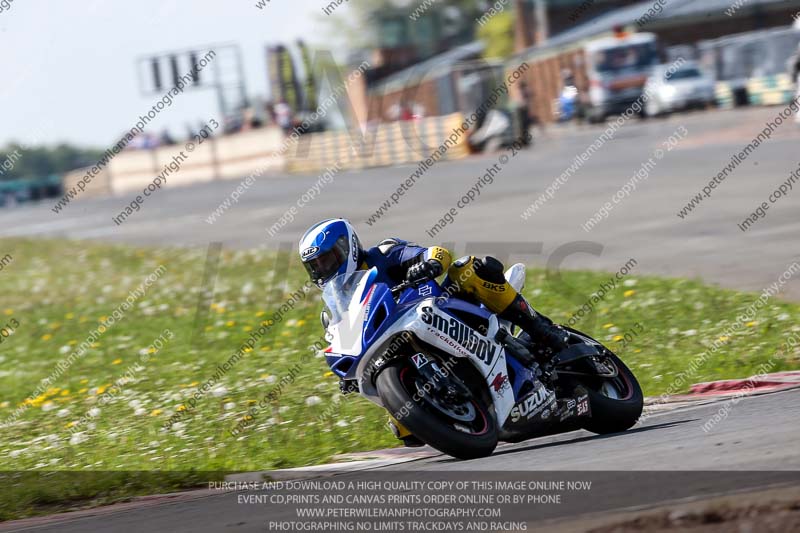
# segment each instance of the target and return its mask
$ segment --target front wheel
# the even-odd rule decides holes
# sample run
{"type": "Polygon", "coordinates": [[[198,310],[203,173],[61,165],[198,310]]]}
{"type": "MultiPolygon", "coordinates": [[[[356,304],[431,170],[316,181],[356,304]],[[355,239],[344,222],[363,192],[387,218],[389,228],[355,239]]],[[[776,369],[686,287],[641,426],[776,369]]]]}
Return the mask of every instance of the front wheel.
{"type": "MultiPolygon", "coordinates": [[[[415,367],[406,359],[384,369],[376,378],[376,387],[384,406],[396,420],[402,424],[417,437],[438,450],[459,459],[471,459],[488,456],[494,451],[498,441],[498,430],[495,418],[481,399],[471,395],[468,399],[435,392],[439,385],[435,387],[423,378],[415,367]]],[[[451,372],[444,380],[458,380],[451,372]]]]}
{"type": "Polygon", "coordinates": [[[594,433],[603,434],[625,431],[634,425],[641,415],[643,408],[643,395],[640,385],[631,370],[613,353],[607,351],[600,359],[603,365],[616,372],[616,376],[612,378],[594,377],[580,379],[581,384],[587,390],[592,415],[580,424],[585,429],[594,433]]]}

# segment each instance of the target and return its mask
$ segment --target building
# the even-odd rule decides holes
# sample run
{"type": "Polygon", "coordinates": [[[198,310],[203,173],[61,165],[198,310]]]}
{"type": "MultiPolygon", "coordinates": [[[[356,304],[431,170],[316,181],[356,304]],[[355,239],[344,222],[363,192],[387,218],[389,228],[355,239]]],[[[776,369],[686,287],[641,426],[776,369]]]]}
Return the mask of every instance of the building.
{"type": "Polygon", "coordinates": [[[657,35],[664,60],[668,55],[669,48],[680,47],[693,53],[698,42],[716,39],[729,35],[768,29],[789,27],[800,10],[800,0],[749,0],[737,9],[732,9],[733,3],[728,0],[650,0],[614,10],[588,20],[570,29],[557,34],[544,41],[521,50],[508,62],[507,68],[514,68],[524,61],[533,66],[526,72],[526,80],[533,93],[529,103],[529,112],[543,122],[554,121],[554,102],[563,87],[562,72],[568,70],[575,73],[575,84],[584,94],[588,89],[588,79],[580,75],[584,59],[583,48],[588,41],[613,34],[615,28],[625,28],[629,31],[647,31],[657,35]]]}
{"type": "MultiPolygon", "coordinates": [[[[573,72],[578,89],[585,92],[589,81],[582,75],[583,47],[588,41],[613,34],[616,27],[630,31],[647,31],[657,34],[664,60],[671,51],[682,50],[697,55],[697,44],[739,33],[789,27],[800,10],[800,0],[748,0],[736,9],[730,0],[651,0],[645,1],[615,0],[495,0],[506,9],[515,9],[515,41],[518,52],[505,64],[507,70],[514,69],[524,61],[535,66],[526,72],[525,80],[532,96],[528,103],[529,113],[541,122],[554,121],[554,102],[563,87],[562,72],[573,72]]],[[[481,59],[483,44],[473,39],[474,29],[467,28],[463,19],[446,30],[437,22],[411,21],[407,9],[376,14],[376,32],[380,45],[373,53],[375,69],[368,75],[365,90],[369,121],[394,120],[398,106],[405,104],[416,105],[426,116],[443,115],[457,111],[469,113],[475,106],[474,94],[483,94],[492,85],[502,81],[502,71],[497,64],[481,59]]],[[[438,15],[425,13],[434,21],[438,15]]]]}

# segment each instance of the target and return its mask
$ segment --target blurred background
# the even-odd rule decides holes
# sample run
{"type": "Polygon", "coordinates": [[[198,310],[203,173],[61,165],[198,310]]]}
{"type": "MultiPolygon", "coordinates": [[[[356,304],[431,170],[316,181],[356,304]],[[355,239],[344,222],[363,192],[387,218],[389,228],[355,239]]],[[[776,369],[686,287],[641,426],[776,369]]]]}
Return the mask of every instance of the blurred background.
{"type": "MultiPolygon", "coordinates": [[[[184,184],[242,176],[265,166],[264,155],[277,154],[267,165],[275,171],[324,169],[335,157],[316,150],[282,150],[282,135],[296,127],[301,134],[364,130],[392,121],[415,121],[436,128],[435,117],[468,116],[480,107],[509,70],[529,65],[507,95],[480,112],[463,149],[448,155],[453,158],[501,146],[524,130],[581,122],[600,122],[637,100],[655,66],[682,58],[690,61],[671,83],[663,83],[647,111],[653,116],[695,108],[739,109],[787,103],[795,89],[795,61],[800,32],[793,28],[800,2],[753,0],[741,2],[664,0],[649,2],[598,0],[394,1],[366,0],[237,2],[223,8],[212,2],[172,1],[120,6],[94,1],[79,9],[50,5],[43,14],[38,2],[11,2],[0,14],[0,39],[10,53],[0,59],[5,80],[1,88],[5,126],[0,134],[0,203],[6,208],[63,194],[83,175],[79,169],[90,167],[212,48],[217,55],[212,64],[194,77],[185,90],[93,178],[83,197],[125,193],[139,188],[175,144],[192,138],[211,118],[222,125],[182,178],[184,184]],[[346,76],[361,65],[364,75],[352,80],[346,76]],[[332,96],[323,113],[314,114],[332,96]],[[336,89],[343,80],[347,90],[336,89]]],[[[378,153],[348,163],[352,168],[409,162],[386,148],[381,134],[374,143],[378,153]]],[[[329,144],[349,157],[338,136],[321,135],[316,147],[329,144]]]]}

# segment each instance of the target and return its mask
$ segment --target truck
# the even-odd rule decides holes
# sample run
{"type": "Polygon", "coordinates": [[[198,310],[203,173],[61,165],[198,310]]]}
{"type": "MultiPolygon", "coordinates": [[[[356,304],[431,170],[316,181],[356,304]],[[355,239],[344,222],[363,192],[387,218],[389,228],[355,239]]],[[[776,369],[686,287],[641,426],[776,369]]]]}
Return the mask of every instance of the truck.
{"type": "Polygon", "coordinates": [[[643,32],[602,38],[588,42],[585,46],[585,62],[589,88],[588,95],[580,100],[584,108],[584,115],[592,122],[602,122],[607,116],[622,113],[642,96],[644,87],[648,77],[653,68],[660,63],[655,34],[643,32]]]}
{"type": "Polygon", "coordinates": [[[642,95],[645,83],[653,67],[661,63],[656,34],[648,32],[630,32],[618,28],[609,34],[578,40],[556,37],[544,44],[533,47],[515,57],[509,68],[519,62],[526,61],[531,67],[526,73],[526,84],[530,87],[529,112],[540,122],[553,122],[563,115],[558,106],[565,87],[574,87],[577,92],[578,109],[576,114],[594,122],[601,122],[607,117],[624,111],[642,95]]]}

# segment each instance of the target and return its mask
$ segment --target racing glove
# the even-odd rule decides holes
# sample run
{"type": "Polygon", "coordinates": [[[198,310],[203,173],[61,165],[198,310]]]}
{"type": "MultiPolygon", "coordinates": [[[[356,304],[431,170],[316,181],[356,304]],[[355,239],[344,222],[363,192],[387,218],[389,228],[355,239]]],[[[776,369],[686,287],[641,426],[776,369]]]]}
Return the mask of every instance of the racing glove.
{"type": "Polygon", "coordinates": [[[406,280],[410,282],[418,282],[430,280],[435,278],[441,274],[443,270],[441,263],[434,259],[430,259],[411,265],[406,272],[406,280]]]}

